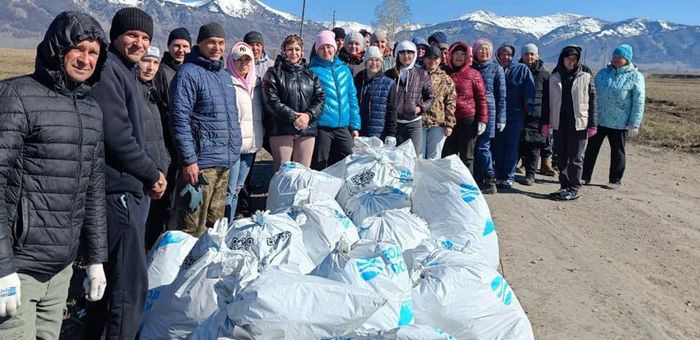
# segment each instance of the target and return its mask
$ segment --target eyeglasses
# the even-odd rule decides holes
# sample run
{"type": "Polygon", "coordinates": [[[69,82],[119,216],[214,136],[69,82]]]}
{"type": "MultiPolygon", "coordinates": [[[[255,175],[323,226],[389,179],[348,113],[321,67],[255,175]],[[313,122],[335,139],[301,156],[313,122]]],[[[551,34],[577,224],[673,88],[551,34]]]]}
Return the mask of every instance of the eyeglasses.
{"type": "Polygon", "coordinates": [[[401,50],[403,51],[399,51],[398,54],[415,54],[415,52],[414,51],[406,50],[401,50]]]}

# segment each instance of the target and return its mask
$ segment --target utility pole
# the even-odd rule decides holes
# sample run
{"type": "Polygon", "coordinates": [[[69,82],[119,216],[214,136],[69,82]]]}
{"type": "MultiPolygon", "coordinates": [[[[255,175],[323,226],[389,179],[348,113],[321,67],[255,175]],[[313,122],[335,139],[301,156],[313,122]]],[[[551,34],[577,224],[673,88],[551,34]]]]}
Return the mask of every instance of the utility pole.
{"type": "Polygon", "coordinates": [[[300,26],[300,37],[303,37],[303,30],[305,14],[305,10],[306,0],[303,0],[302,11],[301,21],[300,26]]]}
{"type": "Polygon", "coordinates": [[[331,28],[337,27],[336,26],[336,12],[337,11],[333,10],[332,23],[331,28]]]}

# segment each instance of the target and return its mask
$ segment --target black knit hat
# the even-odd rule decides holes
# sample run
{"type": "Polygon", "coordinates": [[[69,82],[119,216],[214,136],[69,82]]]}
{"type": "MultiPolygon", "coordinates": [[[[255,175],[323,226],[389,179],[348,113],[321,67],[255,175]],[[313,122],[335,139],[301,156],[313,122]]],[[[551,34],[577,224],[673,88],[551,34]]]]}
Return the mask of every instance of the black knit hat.
{"type": "Polygon", "coordinates": [[[336,38],[339,39],[345,39],[346,33],[344,29],[340,27],[336,27],[331,30],[334,32],[336,38]]]}
{"type": "Polygon", "coordinates": [[[565,58],[574,55],[578,57],[580,60],[582,48],[578,46],[566,46],[562,51],[560,55],[561,58],[565,58]]]}
{"type": "Polygon", "coordinates": [[[169,46],[173,40],[179,39],[183,39],[187,41],[191,44],[192,43],[191,38],[189,31],[185,28],[184,27],[180,27],[175,29],[170,32],[168,37],[167,44],[169,46]]]}
{"type": "Polygon", "coordinates": [[[151,39],[153,38],[153,21],[150,15],[138,8],[132,7],[127,7],[119,10],[113,17],[110,32],[110,39],[112,42],[117,40],[119,36],[130,30],[137,30],[148,34],[151,39]]]}
{"type": "Polygon", "coordinates": [[[197,39],[197,43],[198,43],[211,37],[215,37],[226,38],[226,34],[223,26],[215,22],[211,22],[200,27],[197,39]]]}
{"type": "Polygon", "coordinates": [[[247,33],[246,33],[243,39],[243,40],[246,44],[259,43],[263,45],[264,45],[263,37],[260,32],[255,31],[251,31],[247,33]]]}
{"type": "Polygon", "coordinates": [[[424,56],[425,57],[433,57],[442,58],[442,53],[441,49],[437,46],[429,46],[426,50],[424,56]]]}

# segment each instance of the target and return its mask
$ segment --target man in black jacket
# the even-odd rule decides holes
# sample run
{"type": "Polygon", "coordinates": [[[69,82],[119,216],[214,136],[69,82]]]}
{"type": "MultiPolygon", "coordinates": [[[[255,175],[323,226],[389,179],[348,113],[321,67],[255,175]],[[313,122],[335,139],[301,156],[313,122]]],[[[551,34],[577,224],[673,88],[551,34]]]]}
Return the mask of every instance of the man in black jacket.
{"type": "Polygon", "coordinates": [[[158,199],[163,195],[166,185],[165,175],[157,169],[157,165],[145,152],[145,134],[142,115],[149,109],[136,77],[136,65],[150,45],[154,25],[150,16],[138,8],[121,8],[113,18],[110,33],[111,44],[100,82],[91,93],[104,111],[105,175],[106,204],[109,260],[105,270],[108,284],[106,294],[108,298],[88,306],[88,317],[86,335],[87,339],[100,339],[106,323],[106,339],[135,339],[143,310],[147,289],[146,256],[144,242],[146,205],[143,198],[146,191],[152,199],[158,199]]]}
{"type": "Polygon", "coordinates": [[[100,77],[100,71],[105,63],[107,45],[104,33],[98,22],[87,14],[78,12],[63,12],[58,15],[50,25],[42,42],[38,45],[34,73],[0,82],[0,339],[58,339],[74,261],[80,245],[87,266],[88,282],[87,298],[92,301],[101,299],[106,283],[102,263],[107,261],[107,240],[104,195],[102,110],[88,93],[100,77]]]}

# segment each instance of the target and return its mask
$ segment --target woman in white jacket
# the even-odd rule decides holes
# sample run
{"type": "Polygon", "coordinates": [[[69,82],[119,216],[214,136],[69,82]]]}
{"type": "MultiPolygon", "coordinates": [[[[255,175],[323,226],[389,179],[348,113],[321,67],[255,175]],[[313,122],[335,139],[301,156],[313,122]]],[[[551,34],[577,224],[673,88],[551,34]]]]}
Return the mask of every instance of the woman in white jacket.
{"type": "Polygon", "coordinates": [[[238,195],[254,162],[256,152],[262,148],[264,132],[263,121],[263,102],[261,81],[257,78],[252,49],[249,45],[243,42],[238,42],[232,48],[226,61],[226,67],[231,77],[235,88],[239,123],[241,131],[242,142],[240,160],[231,165],[228,183],[228,193],[226,199],[226,215],[230,220],[235,213],[238,200],[238,195]]]}

